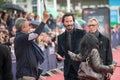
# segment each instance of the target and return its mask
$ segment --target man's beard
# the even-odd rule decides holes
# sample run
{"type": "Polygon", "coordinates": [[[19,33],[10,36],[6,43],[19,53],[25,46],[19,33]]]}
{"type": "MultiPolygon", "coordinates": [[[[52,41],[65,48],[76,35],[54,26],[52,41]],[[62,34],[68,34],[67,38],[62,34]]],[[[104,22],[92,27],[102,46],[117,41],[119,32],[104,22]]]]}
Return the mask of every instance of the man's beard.
{"type": "Polygon", "coordinates": [[[67,25],[66,28],[69,32],[70,31],[73,29],[74,25],[67,25]]]}

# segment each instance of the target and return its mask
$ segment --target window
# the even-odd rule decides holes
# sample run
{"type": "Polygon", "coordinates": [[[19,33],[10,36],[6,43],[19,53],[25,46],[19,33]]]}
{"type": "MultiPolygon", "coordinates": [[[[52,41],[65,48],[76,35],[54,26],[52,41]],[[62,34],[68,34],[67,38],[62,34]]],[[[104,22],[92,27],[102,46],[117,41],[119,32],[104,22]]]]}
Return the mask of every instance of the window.
{"type": "Polygon", "coordinates": [[[37,6],[33,6],[32,9],[33,7],[33,12],[36,13],[37,13],[37,6]]]}
{"type": "Polygon", "coordinates": [[[27,2],[27,0],[16,0],[16,2],[19,2],[17,3],[22,2],[27,2]]]}
{"type": "Polygon", "coordinates": [[[32,0],[32,4],[37,4],[37,0],[32,0]]]}

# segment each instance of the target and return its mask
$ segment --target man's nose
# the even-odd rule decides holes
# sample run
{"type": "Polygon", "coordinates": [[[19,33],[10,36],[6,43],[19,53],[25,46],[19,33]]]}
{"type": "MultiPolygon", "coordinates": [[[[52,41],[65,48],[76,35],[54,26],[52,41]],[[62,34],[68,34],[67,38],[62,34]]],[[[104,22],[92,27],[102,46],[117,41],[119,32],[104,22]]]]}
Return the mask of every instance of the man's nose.
{"type": "Polygon", "coordinates": [[[68,22],[68,24],[71,24],[71,22],[68,22]]]}

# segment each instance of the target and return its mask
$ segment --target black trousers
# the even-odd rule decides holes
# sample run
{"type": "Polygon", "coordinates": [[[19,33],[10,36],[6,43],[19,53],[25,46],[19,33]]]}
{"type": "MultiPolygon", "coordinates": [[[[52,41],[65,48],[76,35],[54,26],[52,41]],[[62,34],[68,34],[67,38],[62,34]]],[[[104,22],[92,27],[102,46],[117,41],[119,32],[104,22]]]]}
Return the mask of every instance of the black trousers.
{"type": "Polygon", "coordinates": [[[76,77],[78,76],[77,73],[72,65],[71,64],[70,69],[67,75],[64,75],[64,80],[81,80],[76,77]]]}

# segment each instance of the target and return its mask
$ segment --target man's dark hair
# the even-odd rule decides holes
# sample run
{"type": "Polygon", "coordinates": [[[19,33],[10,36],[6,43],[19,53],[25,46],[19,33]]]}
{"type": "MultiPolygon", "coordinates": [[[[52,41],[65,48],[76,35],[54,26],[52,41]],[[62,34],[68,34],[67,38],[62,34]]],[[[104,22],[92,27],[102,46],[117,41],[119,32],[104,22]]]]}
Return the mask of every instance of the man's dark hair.
{"type": "Polygon", "coordinates": [[[63,15],[62,19],[62,23],[63,23],[66,16],[72,16],[73,18],[74,23],[75,21],[74,14],[72,13],[67,13],[63,15]]]}

